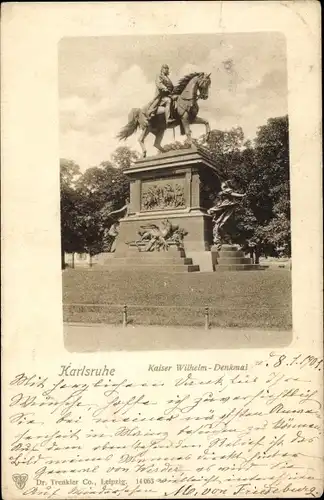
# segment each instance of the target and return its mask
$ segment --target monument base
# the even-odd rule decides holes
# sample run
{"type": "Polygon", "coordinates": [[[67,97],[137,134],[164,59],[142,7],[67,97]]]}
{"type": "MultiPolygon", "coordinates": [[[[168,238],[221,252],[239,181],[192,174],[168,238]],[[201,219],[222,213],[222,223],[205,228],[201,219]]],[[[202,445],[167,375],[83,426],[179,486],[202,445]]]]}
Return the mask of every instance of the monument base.
{"type": "Polygon", "coordinates": [[[221,246],[221,250],[219,250],[214,246],[211,248],[213,267],[215,271],[241,271],[256,270],[260,270],[265,269],[258,264],[254,264],[251,258],[245,257],[242,250],[237,250],[236,245],[231,245],[225,244],[221,246]]]}
{"type": "MultiPolygon", "coordinates": [[[[187,232],[183,242],[185,253],[196,252],[210,251],[211,217],[199,210],[185,213],[167,213],[167,211],[150,215],[130,216],[120,221],[120,226],[118,238],[118,243],[116,247],[116,256],[121,257],[126,256],[129,251],[129,244],[139,239],[138,233],[142,226],[148,226],[153,225],[160,227],[162,221],[168,220],[173,226],[177,226],[187,232]]],[[[158,256],[162,256],[164,252],[158,252],[158,256]]]]}
{"type": "Polygon", "coordinates": [[[119,253],[113,253],[101,254],[97,264],[108,270],[148,270],[151,272],[175,272],[179,273],[196,272],[200,270],[198,265],[193,263],[192,258],[188,258],[184,250],[178,249],[176,245],[171,245],[167,251],[163,251],[141,252],[139,248],[133,245],[130,245],[126,253],[121,256],[119,253]]]}
{"type": "Polygon", "coordinates": [[[125,218],[119,220],[118,234],[113,258],[107,258],[103,265],[112,269],[132,268],[155,271],[187,272],[200,271],[213,271],[210,250],[212,239],[212,216],[207,213],[208,202],[204,188],[212,183],[216,189],[220,189],[220,179],[217,169],[205,151],[200,148],[189,148],[185,150],[173,151],[137,161],[134,165],[124,171],[130,181],[130,200],[125,218]]]}

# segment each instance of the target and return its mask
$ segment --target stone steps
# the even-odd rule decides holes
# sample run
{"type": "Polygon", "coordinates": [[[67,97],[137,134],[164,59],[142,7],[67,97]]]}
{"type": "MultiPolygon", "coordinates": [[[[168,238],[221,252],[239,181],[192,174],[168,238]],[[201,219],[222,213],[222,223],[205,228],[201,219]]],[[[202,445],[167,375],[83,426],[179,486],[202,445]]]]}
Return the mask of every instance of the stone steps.
{"type": "Polygon", "coordinates": [[[113,266],[116,262],[119,265],[134,265],[138,266],[147,265],[154,265],[158,266],[165,265],[192,265],[193,263],[192,258],[182,257],[163,257],[156,256],[154,259],[149,257],[145,258],[134,256],[127,256],[125,257],[117,257],[113,259],[109,259],[103,260],[102,264],[108,266],[113,266]]]}
{"type": "Polygon", "coordinates": [[[163,256],[168,256],[185,257],[186,255],[184,249],[179,249],[176,245],[171,243],[169,246],[168,250],[162,250],[158,251],[156,250],[147,252],[142,249],[146,247],[146,244],[137,246],[133,244],[130,244],[126,255],[132,256],[136,255],[139,258],[144,258],[146,259],[151,258],[155,258],[163,256]]]}
{"type": "Polygon", "coordinates": [[[259,270],[263,269],[262,267],[256,264],[221,264],[221,263],[216,266],[216,272],[227,271],[242,271],[255,270],[259,270]]]}
{"type": "MultiPolygon", "coordinates": [[[[109,261],[109,264],[105,265],[96,266],[96,269],[102,269],[103,271],[124,270],[146,270],[151,272],[149,273],[162,272],[177,272],[175,273],[184,272],[184,273],[191,272],[197,272],[200,270],[199,265],[179,263],[180,264],[172,263],[164,263],[166,262],[160,264],[156,263],[142,262],[142,263],[129,260],[125,263],[126,262],[119,262],[119,259],[109,261]]],[[[154,279],[154,276],[151,277],[154,279]]]]}
{"type": "Polygon", "coordinates": [[[216,272],[225,271],[244,271],[259,270],[263,269],[260,265],[254,264],[251,258],[245,256],[243,251],[237,249],[235,246],[226,244],[222,246],[221,250],[218,252],[217,261],[215,268],[216,272]]]}
{"type": "Polygon", "coordinates": [[[232,264],[251,264],[251,259],[247,257],[242,256],[234,257],[224,257],[222,256],[218,258],[218,263],[221,264],[229,265],[232,264]]]}
{"type": "Polygon", "coordinates": [[[199,265],[193,264],[192,258],[186,257],[185,251],[179,248],[175,245],[171,245],[167,251],[157,251],[147,252],[139,251],[138,246],[130,245],[125,253],[102,254],[94,266],[96,270],[100,268],[104,271],[115,270],[133,270],[135,269],[143,271],[148,270],[152,273],[157,272],[174,272],[179,273],[196,272],[200,271],[199,265]]]}
{"type": "Polygon", "coordinates": [[[224,257],[225,258],[231,258],[240,257],[244,257],[244,253],[242,251],[238,250],[230,250],[222,251],[222,249],[219,253],[219,255],[224,257]]]}

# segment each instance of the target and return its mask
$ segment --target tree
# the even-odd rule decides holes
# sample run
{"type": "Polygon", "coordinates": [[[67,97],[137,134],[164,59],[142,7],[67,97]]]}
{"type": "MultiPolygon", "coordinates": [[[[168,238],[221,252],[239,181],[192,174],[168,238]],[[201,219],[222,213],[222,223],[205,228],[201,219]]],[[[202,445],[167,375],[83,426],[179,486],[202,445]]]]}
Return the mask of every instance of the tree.
{"type": "Polygon", "coordinates": [[[128,177],[124,173],[125,168],[115,168],[110,172],[111,174],[109,185],[108,183],[106,193],[107,195],[105,201],[111,203],[114,210],[120,208],[124,205],[127,198],[129,198],[129,181],[128,177]]]}
{"type": "Polygon", "coordinates": [[[290,219],[289,184],[287,181],[273,188],[272,192],[274,195],[274,199],[277,199],[273,206],[273,216],[268,223],[258,228],[257,233],[260,238],[282,255],[289,256],[291,255],[291,240],[290,219]]]}
{"type": "Polygon", "coordinates": [[[76,183],[76,188],[83,200],[83,204],[87,205],[87,210],[89,213],[99,211],[104,203],[105,203],[107,186],[110,180],[106,170],[107,169],[96,166],[87,169],[79,178],[76,183]]]}
{"type": "Polygon", "coordinates": [[[90,266],[92,261],[92,256],[102,251],[103,247],[103,242],[104,226],[101,211],[111,193],[112,179],[115,170],[109,163],[106,166],[92,167],[86,170],[76,183],[76,189],[79,196],[78,215],[75,221],[76,230],[80,237],[82,244],[83,251],[89,254],[90,258],[90,266]]]}
{"type": "Polygon", "coordinates": [[[73,160],[62,158],[60,161],[60,177],[61,189],[68,188],[72,188],[80,175],[81,175],[80,168],[73,160]]]}
{"type": "MultiPolygon", "coordinates": [[[[75,247],[90,254],[90,258],[104,249],[104,239],[105,231],[111,224],[111,219],[106,215],[111,211],[121,208],[129,196],[129,181],[124,171],[131,166],[133,161],[138,158],[138,154],[127,147],[119,147],[112,155],[112,161],[102,161],[99,166],[91,167],[74,179],[72,188],[75,204],[74,206],[70,205],[69,209],[73,215],[70,216],[70,226],[73,242],[78,243],[75,247]]],[[[64,245],[70,250],[75,245],[64,245]]],[[[70,184],[72,179],[67,175],[70,184]]],[[[70,191],[69,195],[71,199],[70,191]]]]}
{"type": "Polygon", "coordinates": [[[87,204],[87,200],[83,200],[82,208],[79,213],[76,223],[77,225],[77,230],[80,235],[80,239],[82,243],[82,247],[85,252],[89,254],[90,258],[90,267],[92,264],[92,257],[99,253],[103,250],[103,240],[104,228],[102,222],[102,218],[99,212],[90,210],[87,204]]]}
{"type": "MultiPolygon", "coordinates": [[[[234,188],[241,192],[246,192],[247,196],[237,209],[234,216],[228,221],[227,228],[232,237],[232,241],[243,245],[247,240],[256,240],[260,246],[267,247],[268,251],[275,252],[275,248],[279,246],[284,247],[286,253],[290,255],[290,208],[289,185],[289,147],[288,116],[269,119],[266,125],[259,127],[255,141],[244,141],[244,134],[240,127],[234,128],[227,132],[212,130],[206,148],[211,155],[222,177],[231,180],[234,188]]],[[[215,198],[219,189],[216,182],[212,187],[210,182],[208,188],[208,199],[215,198]]],[[[202,142],[205,136],[202,136],[198,142],[202,142]]]]}
{"type": "Polygon", "coordinates": [[[126,146],[119,146],[111,156],[112,162],[115,167],[123,170],[131,167],[135,161],[139,159],[139,154],[135,151],[126,146]]]}
{"type": "Polygon", "coordinates": [[[75,188],[75,183],[79,176],[81,175],[79,167],[73,160],[61,159],[60,162],[60,202],[61,224],[61,266],[63,270],[65,267],[65,261],[64,256],[65,252],[73,253],[82,251],[82,242],[79,234],[77,230],[77,221],[79,214],[79,208],[80,198],[78,193],[75,188]]]}
{"type": "MultiPolygon", "coordinates": [[[[241,151],[243,147],[244,139],[244,134],[241,127],[234,127],[227,131],[213,130],[210,132],[206,147],[210,153],[213,160],[216,164],[222,176],[227,179],[234,177],[241,158],[241,151]]],[[[204,140],[204,135],[201,139],[204,140]]]]}
{"type": "Polygon", "coordinates": [[[264,242],[275,250],[278,246],[283,247],[285,255],[290,255],[291,249],[290,222],[289,150],[289,133],[288,116],[269,119],[266,125],[259,128],[255,142],[255,161],[258,171],[258,177],[253,187],[254,193],[254,207],[262,216],[259,226],[256,232],[264,242]]]}
{"type": "Polygon", "coordinates": [[[124,173],[124,169],[116,168],[109,162],[102,162],[99,167],[93,167],[86,170],[82,176],[78,180],[76,186],[78,190],[87,201],[88,212],[100,212],[103,207],[108,204],[112,210],[120,208],[124,205],[126,200],[129,196],[129,181],[127,177],[124,173]]]}

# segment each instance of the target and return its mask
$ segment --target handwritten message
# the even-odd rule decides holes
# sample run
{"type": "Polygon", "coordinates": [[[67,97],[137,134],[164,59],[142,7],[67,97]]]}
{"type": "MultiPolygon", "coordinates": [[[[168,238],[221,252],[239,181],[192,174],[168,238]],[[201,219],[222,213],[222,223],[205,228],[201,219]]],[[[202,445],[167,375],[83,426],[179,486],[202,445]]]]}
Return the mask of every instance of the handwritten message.
{"type": "Polygon", "coordinates": [[[9,471],[16,479],[18,496],[36,498],[137,498],[251,497],[256,496],[316,497],[320,494],[323,482],[322,471],[322,395],[320,384],[324,360],[301,354],[288,355],[272,351],[268,356],[247,364],[223,364],[217,359],[213,365],[196,364],[160,365],[149,364],[138,375],[126,369],[124,374],[112,367],[104,366],[94,368],[70,364],[57,366],[57,376],[21,371],[9,380],[7,415],[9,439],[6,443],[9,471]]]}

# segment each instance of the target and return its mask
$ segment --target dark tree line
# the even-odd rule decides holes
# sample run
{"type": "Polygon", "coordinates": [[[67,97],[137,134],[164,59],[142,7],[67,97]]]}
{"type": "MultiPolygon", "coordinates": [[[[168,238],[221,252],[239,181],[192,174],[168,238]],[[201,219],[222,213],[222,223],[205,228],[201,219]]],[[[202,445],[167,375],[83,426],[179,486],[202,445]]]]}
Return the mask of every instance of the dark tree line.
{"type": "MultiPolygon", "coordinates": [[[[244,246],[248,242],[254,242],[261,252],[274,255],[279,252],[290,257],[291,249],[290,222],[289,151],[288,116],[268,119],[267,124],[259,128],[254,142],[245,141],[243,131],[239,126],[228,131],[212,130],[206,147],[209,155],[213,158],[223,179],[230,179],[235,189],[248,194],[232,219],[228,221],[227,231],[231,236],[232,241],[244,246]]],[[[106,215],[111,211],[122,207],[129,194],[129,182],[123,172],[138,158],[138,154],[127,147],[119,147],[112,156],[110,161],[103,162],[98,166],[89,168],[82,174],[78,166],[71,160],[61,159],[61,221],[62,265],[64,261],[64,252],[73,253],[87,252],[91,256],[103,251],[105,244],[105,229],[107,225],[106,215]]],[[[212,205],[217,194],[212,183],[206,186],[204,195],[208,204],[212,205]]],[[[169,150],[185,147],[177,142],[164,147],[169,150]]],[[[196,143],[204,142],[203,135],[196,143]]]]}
{"type": "Polygon", "coordinates": [[[108,224],[107,215],[110,211],[121,208],[129,194],[129,183],[123,171],[130,166],[138,157],[137,153],[126,147],[120,147],[113,154],[110,161],[104,161],[98,166],[90,167],[83,174],[75,162],[65,159],[60,159],[61,191],[61,241],[62,267],[64,267],[64,253],[88,253],[90,258],[104,250],[105,246],[105,230],[108,224]]]}

